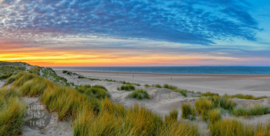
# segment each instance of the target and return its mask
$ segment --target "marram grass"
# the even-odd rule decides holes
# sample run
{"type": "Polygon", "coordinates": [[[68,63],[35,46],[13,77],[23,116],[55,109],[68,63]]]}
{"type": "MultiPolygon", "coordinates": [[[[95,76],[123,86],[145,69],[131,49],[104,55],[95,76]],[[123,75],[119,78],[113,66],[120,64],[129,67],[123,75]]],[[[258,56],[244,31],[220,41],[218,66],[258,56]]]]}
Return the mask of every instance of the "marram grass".
{"type": "Polygon", "coordinates": [[[142,89],[138,90],[137,90],[128,95],[127,97],[132,98],[134,98],[140,100],[145,99],[149,99],[150,97],[147,91],[146,91],[142,89]]]}
{"type": "MultiPolygon", "coordinates": [[[[136,105],[130,108],[126,108],[122,105],[118,104],[113,104],[107,96],[100,98],[97,93],[104,92],[102,93],[108,92],[101,86],[97,86],[93,87],[89,86],[83,86],[81,91],[58,83],[54,83],[35,74],[31,74],[27,72],[21,72],[15,75],[14,75],[9,78],[9,83],[13,83],[12,87],[14,91],[8,91],[8,93],[4,91],[0,92],[0,108],[1,106],[0,117],[0,135],[17,135],[21,133],[22,121],[22,117],[24,109],[24,103],[21,102],[19,98],[21,95],[36,96],[40,96],[40,100],[45,104],[46,104],[50,112],[57,111],[59,116],[58,120],[72,119],[74,122],[73,126],[74,132],[74,136],[87,136],[89,135],[120,136],[124,135],[135,136],[199,136],[200,134],[197,126],[187,123],[181,122],[177,122],[178,113],[176,110],[171,112],[165,121],[159,116],[155,114],[143,107],[136,105]],[[95,91],[88,91],[93,88],[96,89],[95,91]],[[6,120],[13,120],[11,123],[6,120]],[[4,100],[8,98],[10,100],[4,100]],[[104,91],[99,91],[100,89],[104,91]],[[91,92],[90,95],[87,94],[91,92]]],[[[239,122],[232,120],[221,120],[219,117],[220,113],[214,108],[227,103],[231,103],[226,99],[222,99],[218,98],[214,100],[207,98],[203,98],[196,101],[195,106],[198,113],[210,121],[209,127],[212,135],[230,136],[243,135],[260,135],[264,136],[269,135],[269,131],[270,125],[261,125],[251,129],[249,127],[251,126],[245,126],[239,122]]]]}
{"type": "MultiPolygon", "coordinates": [[[[16,76],[17,77],[12,86],[18,88],[19,92],[24,95],[28,95],[32,94],[41,96],[41,101],[46,104],[50,112],[57,111],[59,116],[58,120],[72,119],[74,122],[74,136],[94,136],[101,135],[108,136],[112,135],[119,136],[125,135],[136,136],[164,136],[174,135],[172,136],[185,135],[196,136],[200,135],[197,127],[187,123],[179,122],[165,123],[162,118],[143,107],[136,105],[130,108],[126,108],[122,105],[118,104],[114,104],[106,97],[100,100],[93,96],[89,96],[72,88],[64,86],[58,83],[53,83],[45,79],[29,74],[23,73],[16,76]],[[35,83],[40,83],[41,88],[35,87],[35,83]],[[30,90],[34,87],[34,91],[30,90]]],[[[171,112],[170,118],[175,120],[177,117],[175,112],[171,112]]],[[[7,135],[13,135],[10,130],[7,135]]],[[[16,117],[16,121],[20,121],[18,117],[16,117]]],[[[101,89],[101,87],[96,87],[97,89],[101,89]]],[[[17,130],[16,128],[11,130],[17,130]]],[[[22,127],[20,126],[18,130],[22,127]]]]}
{"type": "Polygon", "coordinates": [[[224,120],[220,120],[212,124],[210,124],[210,131],[212,136],[269,136],[270,134],[270,123],[266,124],[260,124],[256,126],[246,125],[243,124],[235,119],[226,119],[224,120]]]}
{"type": "Polygon", "coordinates": [[[17,90],[13,89],[1,88],[0,91],[0,135],[3,136],[11,136],[18,135],[22,133],[23,117],[24,113],[26,109],[26,105],[19,99],[20,94],[17,90]]]}
{"type": "Polygon", "coordinates": [[[209,111],[208,112],[209,123],[212,124],[220,120],[221,120],[221,114],[220,109],[213,109],[209,111]]]}
{"type": "Polygon", "coordinates": [[[190,103],[185,103],[183,104],[182,105],[182,118],[187,119],[192,119],[192,117],[194,117],[196,113],[194,106],[193,108],[190,103]]]}
{"type": "Polygon", "coordinates": [[[233,109],[232,114],[236,116],[252,116],[261,115],[268,114],[269,112],[269,108],[264,106],[262,106],[259,104],[255,105],[252,105],[248,108],[246,108],[242,107],[233,109]]]}
{"type": "Polygon", "coordinates": [[[123,85],[120,87],[116,89],[121,91],[123,90],[126,91],[131,91],[135,90],[135,86],[131,84],[125,84],[127,85],[123,85]]]}

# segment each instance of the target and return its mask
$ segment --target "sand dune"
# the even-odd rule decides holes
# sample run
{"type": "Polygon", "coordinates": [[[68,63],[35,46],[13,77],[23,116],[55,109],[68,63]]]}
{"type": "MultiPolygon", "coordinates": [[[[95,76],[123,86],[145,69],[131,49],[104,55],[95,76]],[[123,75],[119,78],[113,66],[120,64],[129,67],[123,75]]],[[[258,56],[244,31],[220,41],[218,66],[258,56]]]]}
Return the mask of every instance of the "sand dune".
{"type": "MultiPolygon", "coordinates": [[[[167,74],[152,74],[118,73],[104,72],[92,72],[72,71],[80,74],[86,77],[90,78],[109,79],[133,82],[134,83],[138,83],[142,85],[147,84],[163,84],[168,83],[175,86],[191,90],[205,92],[210,91],[216,93],[222,94],[226,93],[231,94],[252,94],[257,96],[264,95],[269,95],[269,91],[267,89],[270,85],[265,83],[270,80],[270,76],[251,76],[229,75],[231,76],[223,75],[219,76],[215,75],[174,75],[173,80],[167,78],[173,75],[167,74]],[[262,87],[258,86],[259,84],[263,85],[262,87]],[[249,85],[254,87],[250,89],[249,85]],[[248,88],[251,90],[248,90],[244,88],[248,88]],[[134,74],[135,78],[133,78],[133,74],[134,74]]],[[[102,85],[106,87],[110,93],[112,101],[116,103],[120,103],[127,107],[135,106],[133,104],[138,104],[145,107],[163,117],[166,115],[168,115],[171,110],[176,109],[179,111],[178,118],[180,121],[182,112],[181,109],[183,103],[189,103],[194,104],[198,97],[192,97],[193,94],[188,94],[187,97],[182,96],[182,94],[169,89],[159,88],[154,87],[146,88],[143,86],[135,86],[137,90],[142,88],[146,90],[150,95],[150,99],[140,100],[132,99],[126,97],[132,92],[124,91],[120,91],[116,88],[121,87],[122,83],[118,82],[98,81],[92,81],[88,79],[80,79],[75,75],[70,76],[61,72],[63,71],[57,71],[57,74],[61,76],[66,78],[69,82],[73,82],[77,85],[84,85],[88,84],[93,85],[102,85]]],[[[236,106],[240,107],[242,106],[247,107],[253,104],[257,104],[259,103],[265,106],[270,106],[270,98],[263,99],[259,100],[247,100],[234,98],[233,100],[236,104],[236,106]]],[[[268,122],[270,119],[270,114],[254,117],[249,118],[239,117],[237,119],[246,124],[254,125],[268,122]]],[[[196,121],[191,121],[191,123],[197,124],[200,130],[202,135],[208,135],[209,133],[208,124],[200,119],[202,118],[197,118],[196,121]]],[[[227,113],[223,113],[221,118],[235,118],[235,117],[227,113]]],[[[190,122],[188,119],[184,121],[190,122]]]]}

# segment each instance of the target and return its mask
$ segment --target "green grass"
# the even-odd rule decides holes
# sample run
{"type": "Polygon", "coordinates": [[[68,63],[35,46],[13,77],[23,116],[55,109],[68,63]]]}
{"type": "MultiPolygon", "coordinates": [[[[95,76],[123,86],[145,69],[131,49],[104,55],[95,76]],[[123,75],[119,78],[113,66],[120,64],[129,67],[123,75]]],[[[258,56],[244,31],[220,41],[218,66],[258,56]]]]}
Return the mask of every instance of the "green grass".
{"type": "Polygon", "coordinates": [[[91,88],[91,85],[81,85],[79,86],[75,86],[75,90],[76,89],[81,93],[85,93],[85,91],[91,88]]]}
{"type": "Polygon", "coordinates": [[[218,121],[221,120],[221,113],[220,109],[213,109],[209,111],[208,112],[209,123],[212,124],[213,124],[218,121]]]}
{"type": "MultiPolygon", "coordinates": [[[[135,105],[133,107],[127,108],[120,104],[114,104],[109,98],[107,89],[102,86],[94,86],[88,85],[80,86],[72,85],[76,87],[74,88],[69,87],[69,83],[57,75],[54,71],[47,68],[40,68],[42,72],[42,77],[36,74],[27,72],[20,72],[9,77],[6,83],[12,83],[12,89],[7,91],[0,89],[0,135],[16,135],[20,134],[23,121],[22,114],[24,110],[24,103],[18,98],[23,95],[32,96],[38,96],[43,103],[47,106],[50,112],[54,111],[58,112],[58,120],[65,120],[72,119],[73,121],[74,136],[91,135],[114,135],[121,136],[119,135],[162,136],[174,136],[178,135],[197,136],[201,135],[196,125],[185,123],[181,121],[177,123],[178,111],[174,110],[163,120],[160,116],[141,106],[135,105]],[[42,78],[44,77],[49,79],[42,78]]],[[[185,111],[185,117],[194,116],[196,111],[202,116],[204,120],[209,119],[209,126],[211,133],[210,135],[216,136],[217,135],[225,136],[236,135],[248,135],[246,136],[261,135],[266,136],[269,134],[270,124],[256,126],[255,128],[248,126],[246,126],[239,122],[230,120],[222,120],[220,117],[220,109],[216,108],[222,108],[230,110],[234,109],[234,103],[230,100],[232,97],[219,96],[211,93],[209,93],[195,102],[195,109],[191,106],[186,105],[182,107],[182,112],[185,111]]],[[[149,97],[148,93],[143,90],[137,90],[130,94],[131,98],[141,99],[149,97]]],[[[259,113],[256,108],[250,113],[259,113]]],[[[174,88],[168,85],[166,88],[174,88]]],[[[130,85],[128,82],[126,85],[130,85]]]]}
{"type": "Polygon", "coordinates": [[[73,73],[69,71],[65,70],[63,70],[63,72],[64,74],[73,75],[73,73]]]}
{"type": "Polygon", "coordinates": [[[158,84],[154,85],[151,86],[153,87],[162,88],[162,86],[158,84]]]}
{"type": "Polygon", "coordinates": [[[140,86],[140,84],[127,82],[128,81],[119,81],[120,83],[129,85],[133,85],[140,86]]]}
{"type": "Polygon", "coordinates": [[[137,90],[128,95],[127,97],[132,98],[139,99],[140,100],[145,99],[149,99],[150,98],[149,95],[145,90],[141,89],[139,90],[137,90]]]}
{"type": "Polygon", "coordinates": [[[265,96],[257,97],[250,95],[236,94],[238,95],[232,95],[228,97],[235,98],[244,99],[253,100],[257,100],[267,98],[269,97],[265,96]]]}
{"type": "Polygon", "coordinates": [[[270,132],[270,123],[265,124],[261,124],[253,126],[249,125],[245,125],[235,119],[227,119],[223,120],[220,120],[213,124],[210,124],[210,128],[211,134],[213,136],[269,136],[270,132]]]}
{"type": "Polygon", "coordinates": [[[135,86],[134,86],[131,84],[126,84],[128,85],[123,85],[119,88],[116,89],[121,91],[122,90],[127,91],[131,91],[135,90],[135,86]]]}
{"type": "Polygon", "coordinates": [[[201,115],[203,120],[206,121],[208,118],[208,111],[209,111],[214,108],[214,106],[211,100],[209,100],[206,98],[202,98],[197,100],[196,99],[195,105],[196,111],[197,111],[199,115],[201,115]]]}
{"type": "Polygon", "coordinates": [[[147,84],[144,85],[145,87],[146,88],[152,87],[151,86],[147,84]]]}
{"type": "Polygon", "coordinates": [[[227,120],[222,120],[218,121],[215,123],[210,125],[210,130],[212,134],[212,136],[245,136],[244,133],[245,135],[244,131],[244,127],[243,124],[236,120],[235,119],[233,120],[225,119],[227,120]]]}
{"type": "Polygon", "coordinates": [[[182,118],[187,119],[194,120],[195,118],[196,111],[195,110],[191,105],[190,103],[183,103],[182,106],[182,118]]]}
{"type": "Polygon", "coordinates": [[[79,92],[83,94],[85,94],[90,97],[94,97],[98,99],[103,99],[107,97],[108,98],[110,98],[110,94],[109,94],[107,89],[104,86],[98,85],[93,86],[89,85],[79,85],[81,86],[76,86],[75,89],[79,92]]]}
{"type": "Polygon", "coordinates": [[[98,88],[103,89],[107,92],[108,92],[107,88],[101,85],[96,85],[92,87],[94,88],[98,88]]]}
{"type": "Polygon", "coordinates": [[[169,114],[168,116],[165,116],[165,122],[171,123],[172,122],[176,122],[178,117],[178,110],[177,109],[173,109],[169,114]]]}
{"type": "Polygon", "coordinates": [[[224,96],[214,96],[209,98],[211,101],[212,99],[212,101],[215,106],[215,107],[219,107],[223,108],[227,110],[231,110],[235,107],[235,103],[231,100],[231,98],[224,96]]]}
{"type": "Polygon", "coordinates": [[[57,75],[55,71],[51,68],[41,68],[42,73],[43,73],[42,77],[44,77],[52,81],[53,82],[57,82],[64,85],[69,86],[71,86],[71,83],[68,83],[67,79],[66,79],[63,77],[57,75]]]}
{"type": "Polygon", "coordinates": [[[40,67],[35,66],[31,68],[27,71],[30,73],[31,73],[35,74],[40,75],[40,67]]]}
{"type": "Polygon", "coordinates": [[[164,83],[163,88],[171,89],[172,90],[176,90],[179,89],[175,86],[169,85],[167,84],[165,84],[164,83]]]}
{"type": "Polygon", "coordinates": [[[218,96],[220,95],[216,93],[206,92],[207,93],[202,93],[201,96],[210,97],[218,96]]]}
{"type": "Polygon", "coordinates": [[[176,89],[175,92],[179,92],[180,93],[185,97],[187,97],[187,92],[189,91],[182,89],[176,89]]]}
{"type": "Polygon", "coordinates": [[[269,108],[267,107],[262,106],[259,104],[255,105],[253,105],[248,108],[244,108],[242,107],[233,109],[232,114],[236,116],[252,116],[261,115],[268,114],[269,112],[269,108]]]}
{"type": "Polygon", "coordinates": [[[103,99],[107,98],[105,97],[110,98],[110,95],[105,89],[92,87],[92,88],[89,89],[84,93],[89,96],[94,96],[94,97],[99,99],[103,99]]]}
{"type": "Polygon", "coordinates": [[[0,75],[0,80],[6,79],[10,77],[11,75],[12,77],[12,73],[8,73],[6,74],[0,75]]]}
{"type": "Polygon", "coordinates": [[[21,71],[25,71],[25,67],[10,66],[0,66],[0,80],[8,79],[10,77],[14,74],[15,74],[21,71]]]}
{"type": "Polygon", "coordinates": [[[23,117],[24,113],[26,109],[26,105],[20,99],[20,94],[17,89],[11,88],[12,89],[5,88],[1,88],[0,91],[0,135],[3,136],[11,136],[18,135],[22,133],[23,117]]]}
{"type": "MultiPolygon", "coordinates": [[[[199,132],[197,127],[193,125],[181,122],[180,123],[174,122],[168,124],[163,121],[161,117],[155,114],[143,107],[136,105],[131,108],[124,108],[124,106],[119,104],[114,104],[106,97],[103,99],[98,99],[94,96],[89,96],[85,93],[81,93],[75,89],[68,87],[58,83],[53,83],[48,80],[48,82],[45,82],[45,87],[41,90],[37,88],[36,94],[41,95],[40,99],[48,108],[50,112],[57,111],[59,116],[58,117],[59,121],[63,120],[70,119],[74,120],[73,126],[74,132],[74,136],[91,135],[95,136],[96,135],[145,135],[165,136],[174,135],[186,135],[199,136],[199,132]]],[[[22,73],[20,77],[16,78],[14,86],[18,88],[18,90],[22,91],[25,84],[35,85],[37,79],[42,80],[46,80],[36,75],[22,73]],[[28,83],[32,81],[32,84],[28,83]]],[[[97,89],[103,89],[100,87],[96,87],[84,86],[85,88],[90,89],[94,88],[97,89]]],[[[10,135],[12,131],[8,131],[8,135],[10,135]]],[[[175,113],[171,117],[175,118],[175,113]]],[[[24,93],[30,93],[30,90],[24,93]]]]}

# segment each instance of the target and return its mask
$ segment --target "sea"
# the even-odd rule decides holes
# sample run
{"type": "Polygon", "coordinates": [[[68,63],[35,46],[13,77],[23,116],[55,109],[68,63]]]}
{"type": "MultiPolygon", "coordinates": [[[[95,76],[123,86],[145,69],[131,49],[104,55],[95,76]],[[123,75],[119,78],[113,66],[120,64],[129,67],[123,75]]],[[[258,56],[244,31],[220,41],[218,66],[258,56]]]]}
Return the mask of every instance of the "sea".
{"type": "Polygon", "coordinates": [[[146,67],[140,66],[142,67],[52,67],[53,69],[72,70],[89,71],[93,71],[114,72],[128,72],[149,73],[168,73],[189,74],[237,74],[244,75],[242,74],[249,75],[270,75],[270,67],[256,66],[163,66],[157,67],[159,66],[151,67],[146,67]]]}

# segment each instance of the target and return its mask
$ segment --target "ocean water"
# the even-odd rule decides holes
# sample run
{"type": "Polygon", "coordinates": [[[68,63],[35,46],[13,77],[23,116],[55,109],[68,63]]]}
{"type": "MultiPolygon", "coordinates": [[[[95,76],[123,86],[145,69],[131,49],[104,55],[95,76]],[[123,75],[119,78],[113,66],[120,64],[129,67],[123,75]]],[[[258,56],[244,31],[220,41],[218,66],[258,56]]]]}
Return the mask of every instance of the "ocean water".
{"type": "Polygon", "coordinates": [[[270,67],[256,67],[236,66],[172,66],[170,67],[52,67],[55,69],[75,70],[90,71],[98,71],[117,72],[130,72],[149,73],[172,73],[191,74],[255,74],[266,75],[270,74],[270,67]]]}

